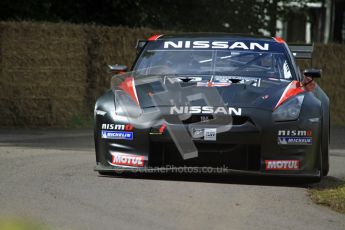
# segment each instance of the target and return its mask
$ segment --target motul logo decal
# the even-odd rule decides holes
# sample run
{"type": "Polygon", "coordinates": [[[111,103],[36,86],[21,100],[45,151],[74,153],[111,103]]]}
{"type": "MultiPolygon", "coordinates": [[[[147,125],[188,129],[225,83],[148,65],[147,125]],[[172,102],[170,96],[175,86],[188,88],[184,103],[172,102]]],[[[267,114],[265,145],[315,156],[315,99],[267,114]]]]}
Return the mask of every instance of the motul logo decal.
{"type": "Polygon", "coordinates": [[[298,160],[265,160],[266,170],[299,170],[300,166],[300,161],[298,160]]]}
{"type": "Polygon", "coordinates": [[[142,167],[144,166],[144,156],[133,155],[129,154],[115,153],[111,153],[112,155],[112,160],[111,164],[116,166],[117,165],[125,166],[142,167]]]}

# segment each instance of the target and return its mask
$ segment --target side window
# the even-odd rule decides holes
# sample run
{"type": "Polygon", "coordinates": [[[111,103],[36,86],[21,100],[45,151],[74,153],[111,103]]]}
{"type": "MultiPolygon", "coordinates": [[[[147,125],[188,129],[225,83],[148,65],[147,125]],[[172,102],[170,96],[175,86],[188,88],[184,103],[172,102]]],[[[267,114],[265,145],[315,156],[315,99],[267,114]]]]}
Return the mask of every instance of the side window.
{"type": "Polygon", "coordinates": [[[292,74],[291,73],[290,68],[286,60],[285,59],[283,66],[283,75],[284,79],[290,79],[292,78],[292,74]]]}

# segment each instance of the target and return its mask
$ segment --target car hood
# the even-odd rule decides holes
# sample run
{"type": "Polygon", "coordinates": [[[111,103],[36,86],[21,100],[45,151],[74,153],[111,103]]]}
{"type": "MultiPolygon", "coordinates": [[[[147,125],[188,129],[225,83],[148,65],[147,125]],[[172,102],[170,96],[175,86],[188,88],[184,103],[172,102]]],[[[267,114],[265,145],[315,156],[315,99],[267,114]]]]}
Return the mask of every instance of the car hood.
{"type": "Polygon", "coordinates": [[[192,78],[175,77],[168,78],[160,76],[137,78],[129,77],[122,79],[121,83],[113,86],[115,90],[119,90],[124,91],[142,108],[184,106],[202,106],[225,107],[239,107],[244,108],[248,107],[269,110],[273,110],[282,96],[284,91],[291,81],[279,79],[271,78],[235,77],[231,77],[231,81],[210,81],[210,78],[197,78],[196,80],[192,78]]]}
{"type": "Polygon", "coordinates": [[[225,84],[214,84],[210,83],[200,84],[200,82],[195,83],[175,82],[166,82],[163,84],[156,83],[158,82],[136,85],[136,92],[140,106],[144,108],[162,106],[190,106],[237,107],[252,107],[269,110],[273,110],[277,104],[289,82],[290,81],[270,80],[260,80],[260,84],[239,83],[225,84]]]}

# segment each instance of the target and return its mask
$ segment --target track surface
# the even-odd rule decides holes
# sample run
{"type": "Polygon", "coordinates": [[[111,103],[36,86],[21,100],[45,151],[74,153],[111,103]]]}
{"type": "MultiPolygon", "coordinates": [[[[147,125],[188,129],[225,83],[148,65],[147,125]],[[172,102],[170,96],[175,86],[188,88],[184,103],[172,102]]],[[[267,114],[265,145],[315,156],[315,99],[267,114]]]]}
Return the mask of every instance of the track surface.
{"type": "MultiPolygon", "coordinates": [[[[48,224],[54,229],[73,229],[77,230],[92,229],[205,229],[316,229],[345,229],[345,216],[334,212],[325,207],[313,204],[307,195],[307,185],[289,184],[283,181],[274,181],[265,178],[251,177],[180,176],[175,175],[128,177],[102,177],[92,171],[95,163],[91,130],[0,130],[0,217],[24,217],[48,224]]],[[[331,173],[324,181],[345,178],[345,153],[344,128],[337,128],[332,130],[331,173]]]]}

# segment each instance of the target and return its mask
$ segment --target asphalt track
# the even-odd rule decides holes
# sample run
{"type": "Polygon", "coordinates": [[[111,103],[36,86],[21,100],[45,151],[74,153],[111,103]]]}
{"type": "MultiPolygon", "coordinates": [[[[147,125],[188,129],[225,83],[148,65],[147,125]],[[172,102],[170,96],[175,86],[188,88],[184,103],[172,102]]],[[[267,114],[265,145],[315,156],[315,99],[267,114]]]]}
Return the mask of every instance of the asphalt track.
{"type": "MultiPolygon", "coordinates": [[[[225,229],[303,229],[322,230],[345,229],[345,215],[339,214],[324,207],[313,204],[307,193],[308,184],[292,184],[282,180],[253,177],[231,176],[205,176],[159,175],[119,177],[102,177],[93,171],[95,160],[91,130],[42,130],[2,129],[0,133],[0,218],[16,217],[34,220],[48,225],[55,229],[71,229],[75,230],[94,229],[225,229]]],[[[331,168],[330,175],[324,179],[324,183],[335,181],[345,177],[345,128],[333,128],[332,132],[331,147],[331,168]]]]}

